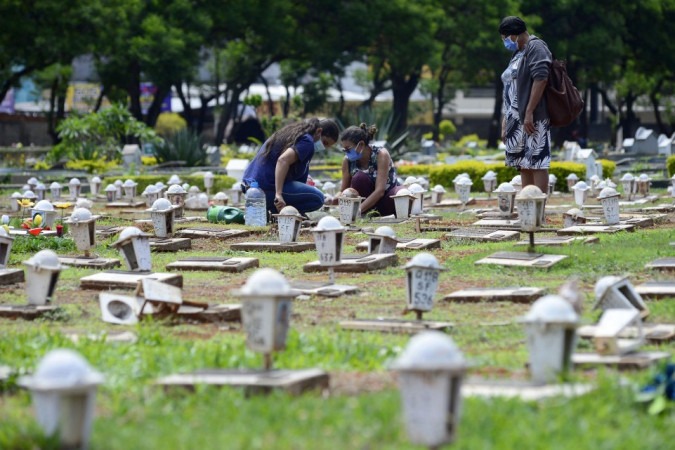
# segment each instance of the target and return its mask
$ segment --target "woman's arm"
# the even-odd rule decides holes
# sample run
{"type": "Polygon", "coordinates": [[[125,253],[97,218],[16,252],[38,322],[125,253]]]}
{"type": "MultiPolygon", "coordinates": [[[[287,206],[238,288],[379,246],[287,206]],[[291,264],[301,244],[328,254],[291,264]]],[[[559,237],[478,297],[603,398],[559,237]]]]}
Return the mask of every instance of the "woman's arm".
{"type": "Polygon", "coordinates": [[[547,84],[547,79],[538,79],[533,81],[529,99],[525,114],[524,127],[525,131],[528,135],[535,132],[535,128],[533,118],[533,114],[543,95],[547,84]]]}
{"type": "Polygon", "coordinates": [[[349,171],[349,162],[347,158],[343,158],[342,167],[342,177],[340,191],[341,192],[350,187],[351,185],[351,179],[352,179],[351,175],[349,171]]]}
{"type": "Polygon", "coordinates": [[[360,208],[362,213],[374,207],[384,195],[386,184],[388,177],[391,158],[387,150],[383,148],[381,148],[377,156],[377,165],[378,167],[375,184],[375,188],[372,194],[363,201],[360,208]]]}
{"type": "Polygon", "coordinates": [[[275,168],[275,195],[274,206],[279,210],[286,206],[283,196],[283,186],[290,167],[294,163],[298,161],[298,157],[294,149],[289,147],[281,154],[277,161],[275,168]]]}

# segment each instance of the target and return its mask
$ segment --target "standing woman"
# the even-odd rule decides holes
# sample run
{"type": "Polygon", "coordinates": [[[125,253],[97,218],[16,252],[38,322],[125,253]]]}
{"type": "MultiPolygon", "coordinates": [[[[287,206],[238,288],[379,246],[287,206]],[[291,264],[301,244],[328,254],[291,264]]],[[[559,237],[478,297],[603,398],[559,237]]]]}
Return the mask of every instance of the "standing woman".
{"type": "Polygon", "coordinates": [[[503,19],[498,28],[505,47],[514,54],[501,77],[504,85],[503,102],[502,140],[506,147],[506,165],[514,167],[520,171],[523,187],[534,184],[544,193],[548,193],[548,171],[551,159],[550,142],[550,122],[543,93],[546,87],[552,56],[545,42],[535,36],[528,33],[525,22],[518,17],[510,16],[503,19]]]}
{"type": "Polygon", "coordinates": [[[397,181],[397,174],[391,156],[386,148],[368,145],[377,132],[377,128],[372,124],[369,128],[363,122],[359,127],[351,126],[344,131],[341,136],[341,144],[346,154],[342,164],[342,174],[341,191],[351,187],[366,199],[361,204],[361,213],[364,214],[372,210],[376,211],[382,216],[390,215],[395,213],[394,200],[390,197],[396,193],[400,188],[397,181]]]}
{"type": "Polygon", "coordinates": [[[309,165],[315,152],[334,145],[337,141],[339,133],[337,124],[331,119],[318,120],[314,118],[290,124],[275,132],[262,146],[244,173],[243,183],[247,188],[254,179],[265,193],[268,210],[272,210],[272,204],[278,212],[286,205],[293,206],[302,214],[320,209],[325,201],[321,191],[314,187],[306,184],[309,172],[309,165]]]}

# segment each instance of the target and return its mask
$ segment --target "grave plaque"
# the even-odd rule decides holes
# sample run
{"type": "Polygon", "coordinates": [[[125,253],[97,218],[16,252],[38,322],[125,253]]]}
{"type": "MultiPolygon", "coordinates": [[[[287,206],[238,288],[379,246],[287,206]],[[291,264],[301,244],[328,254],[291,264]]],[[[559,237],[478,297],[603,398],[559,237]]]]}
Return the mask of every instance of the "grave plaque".
{"type": "Polygon", "coordinates": [[[675,270],[675,258],[670,257],[668,258],[661,258],[653,261],[645,265],[645,268],[669,271],[675,270]]]}
{"type": "Polygon", "coordinates": [[[166,266],[166,270],[173,271],[217,271],[237,273],[250,268],[259,267],[259,262],[258,258],[240,257],[233,257],[229,258],[223,257],[191,257],[172,262],[166,266]]]}
{"type": "Polygon", "coordinates": [[[295,281],[291,283],[291,288],[305,295],[316,295],[328,297],[338,297],[344,295],[353,294],[358,292],[358,287],[349,285],[333,284],[326,282],[295,281]]]}
{"type": "Polygon", "coordinates": [[[512,241],[520,238],[520,231],[514,230],[506,230],[490,228],[462,228],[453,231],[445,236],[452,239],[461,239],[480,242],[493,242],[512,241]]]}
{"type": "Polygon", "coordinates": [[[362,331],[372,331],[402,334],[415,334],[422,331],[430,330],[447,331],[454,325],[447,322],[423,321],[412,321],[388,319],[381,319],[373,319],[351,320],[341,321],[340,326],[344,329],[362,331]]]}
{"type": "Polygon", "coordinates": [[[150,238],[150,245],[151,251],[160,252],[176,252],[182,250],[187,250],[191,249],[191,240],[188,238],[150,238]]]}
{"type": "Polygon", "coordinates": [[[230,229],[223,230],[213,229],[207,229],[189,228],[187,229],[182,229],[177,231],[176,235],[180,237],[197,239],[201,238],[220,239],[224,240],[239,237],[245,237],[251,234],[248,230],[230,229]]]}
{"type": "MultiPolygon", "coordinates": [[[[396,246],[396,250],[413,250],[430,249],[441,248],[441,241],[438,239],[425,239],[421,238],[409,239],[401,239],[399,238],[396,246]]],[[[368,251],[368,241],[358,243],[355,250],[364,251],[368,251]]]]}
{"type": "MultiPolygon", "coordinates": [[[[365,271],[372,271],[381,269],[398,264],[398,257],[394,254],[374,254],[362,257],[352,258],[343,257],[339,262],[331,267],[337,272],[346,272],[359,273],[365,271]]],[[[304,265],[303,272],[316,272],[327,271],[329,266],[321,265],[319,261],[315,261],[304,265]]]]}
{"type": "Polygon", "coordinates": [[[503,229],[508,230],[521,230],[521,225],[519,220],[499,219],[481,219],[471,225],[477,227],[487,227],[503,229]]]}
{"type": "Polygon", "coordinates": [[[567,258],[567,255],[554,255],[533,253],[517,252],[498,252],[475,262],[476,265],[485,264],[493,264],[507,266],[517,266],[539,268],[548,268],[567,258]]]}
{"type": "Polygon", "coordinates": [[[557,234],[562,236],[573,235],[600,234],[613,234],[622,231],[626,231],[631,232],[635,230],[635,226],[627,224],[620,224],[616,225],[600,225],[596,226],[588,225],[581,225],[569,227],[557,230],[557,234]]]}
{"type": "MultiPolygon", "coordinates": [[[[675,324],[643,324],[642,329],[645,339],[649,342],[655,344],[670,342],[675,339],[675,324]]],[[[582,338],[587,339],[591,339],[595,337],[598,328],[597,325],[586,325],[577,329],[577,335],[582,338]]],[[[636,338],[639,334],[639,329],[636,327],[628,327],[622,331],[622,336],[629,338],[636,338]]]]}
{"type": "Polygon", "coordinates": [[[75,256],[72,257],[68,256],[58,257],[60,263],[66,266],[82,268],[103,269],[103,270],[110,269],[121,266],[120,260],[111,258],[75,256]]]}
{"type": "Polygon", "coordinates": [[[649,281],[635,287],[635,289],[640,296],[650,299],[658,299],[671,297],[675,298],[675,280],[668,280],[664,281],[649,281]]]}
{"type": "Polygon", "coordinates": [[[589,384],[543,384],[528,381],[510,380],[478,380],[474,378],[470,378],[463,383],[461,392],[463,397],[478,397],[491,398],[495,397],[510,398],[518,398],[524,401],[535,401],[553,397],[564,397],[569,398],[584,395],[592,391],[595,388],[589,384]]]}
{"type": "Polygon", "coordinates": [[[26,320],[33,320],[43,316],[46,314],[53,313],[61,309],[59,306],[49,305],[0,305],[0,317],[4,318],[15,319],[20,318],[26,320]]]}
{"type": "Polygon", "coordinates": [[[179,287],[183,287],[183,277],[181,274],[161,273],[142,273],[130,271],[107,271],[84,277],[80,279],[80,289],[91,289],[95,290],[120,288],[121,289],[135,289],[139,281],[145,278],[152,278],[179,287]]]}
{"type": "Polygon", "coordinates": [[[601,355],[593,353],[574,353],[571,360],[574,365],[580,367],[608,366],[616,368],[620,370],[639,370],[648,368],[659,362],[670,359],[670,352],[637,352],[632,354],[622,355],[601,355]]]}
{"type": "Polygon", "coordinates": [[[454,292],[444,297],[442,300],[456,302],[509,301],[519,303],[531,303],[544,295],[545,289],[529,287],[512,287],[508,288],[469,288],[454,292]]]}
{"type": "MultiPolygon", "coordinates": [[[[543,237],[535,238],[534,243],[535,246],[563,246],[575,243],[585,244],[598,243],[599,238],[592,236],[549,236],[547,237],[543,237]]],[[[514,245],[522,246],[530,246],[530,241],[520,241],[514,245]]]]}
{"type": "Polygon", "coordinates": [[[12,269],[0,268],[0,285],[7,285],[12,284],[19,283],[24,281],[24,271],[21,269],[12,269]]]}
{"type": "Polygon", "coordinates": [[[281,252],[290,252],[294,253],[307,251],[315,249],[315,243],[311,242],[287,242],[283,243],[279,242],[246,242],[242,243],[237,243],[229,245],[231,250],[246,251],[258,251],[281,252]]]}

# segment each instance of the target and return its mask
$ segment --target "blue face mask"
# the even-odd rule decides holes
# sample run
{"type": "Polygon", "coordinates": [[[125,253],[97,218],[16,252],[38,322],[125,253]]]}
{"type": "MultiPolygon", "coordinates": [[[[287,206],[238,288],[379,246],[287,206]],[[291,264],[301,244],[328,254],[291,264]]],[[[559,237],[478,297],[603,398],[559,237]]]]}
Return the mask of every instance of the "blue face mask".
{"type": "Polygon", "coordinates": [[[504,45],[507,50],[512,51],[512,52],[517,50],[518,48],[518,44],[510,39],[510,36],[507,36],[504,40],[504,45]]]}
{"type": "Polygon", "coordinates": [[[315,151],[321,151],[325,150],[325,147],[321,139],[320,139],[315,142],[314,143],[314,147],[315,151]]]}
{"type": "Polygon", "coordinates": [[[360,159],[362,152],[358,152],[357,150],[358,146],[358,143],[356,146],[344,152],[347,158],[350,162],[354,162],[360,159]]]}

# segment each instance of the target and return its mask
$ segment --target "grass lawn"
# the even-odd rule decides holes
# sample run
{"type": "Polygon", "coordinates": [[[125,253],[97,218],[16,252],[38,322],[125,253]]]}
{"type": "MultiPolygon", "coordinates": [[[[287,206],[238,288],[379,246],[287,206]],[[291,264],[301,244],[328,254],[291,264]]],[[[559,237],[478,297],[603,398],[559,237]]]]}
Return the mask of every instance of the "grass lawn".
{"type": "MultiPolygon", "coordinates": [[[[407,336],[340,330],[337,321],[350,318],[400,318],[405,305],[404,263],[416,252],[398,252],[400,265],[372,273],[336,275],[338,283],[358,285],[360,293],[338,298],[312,297],[294,302],[288,349],[275,355],[276,368],[321,368],[331,373],[331,390],[292,397],[278,391],[268,396],[246,397],[241,390],[198,387],[195,392],[161,390],[151,384],[158,376],[204,368],[261,368],[262,356],[247,350],[238,324],[180,324],[147,320],[135,327],[117,327],[101,322],[97,291],[80,291],[79,279],[96,271],[70,268],[61,273],[55,300],[63,312],[32,322],[0,319],[0,363],[21,372],[30,371],[48,350],[64,347],[77,349],[107,380],[99,390],[91,449],[387,449],[410,448],[402,422],[399,396],[394,377],[386,368],[407,344],[407,336]],[[67,336],[126,330],[136,333],[136,343],[108,343],[84,337],[74,342],[67,336]]],[[[443,240],[442,248],[431,251],[448,270],[441,274],[434,310],[424,318],[453,322],[450,334],[471,364],[470,376],[506,379],[527,379],[527,352],[523,327],[517,321],[531,306],[506,302],[450,303],[441,301],[442,296],[466,287],[538,286],[553,294],[567,278],[578,277],[585,300],[584,321],[592,324],[600,314],[590,309],[594,301],[593,287],[600,276],[627,275],[635,286],[645,281],[672,278],[669,274],[650,271],[643,266],[656,258],[674,255],[675,234],[669,220],[654,227],[602,237],[596,245],[575,244],[564,247],[538,247],[536,252],[569,255],[567,259],[548,270],[477,265],[473,262],[496,251],[526,251],[512,242],[491,244],[443,240]]],[[[647,406],[634,402],[634,387],[650,380],[652,371],[627,373],[601,369],[575,372],[569,378],[596,384],[597,390],[576,399],[556,398],[539,402],[499,399],[465,398],[456,448],[479,449],[602,449],[671,448],[675,435],[675,417],[672,407],[656,417],[647,413],[647,406]]],[[[229,243],[253,240],[275,240],[272,234],[229,241],[194,240],[191,252],[153,254],[153,270],[160,271],[176,258],[191,256],[256,256],[262,267],[276,268],[290,280],[327,281],[327,274],[305,274],[302,265],[317,259],[315,251],[296,254],[229,251],[229,243]]],[[[18,389],[12,379],[3,385],[0,397],[0,449],[57,448],[41,432],[33,418],[29,392],[18,389]]],[[[232,291],[242,286],[252,271],[237,274],[213,272],[184,272],[184,299],[214,303],[239,303],[232,291]]],[[[648,302],[651,322],[675,323],[675,302],[671,299],[648,302]]],[[[10,265],[17,268],[36,251],[35,238],[16,238],[10,265]]],[[[22,285],[0,286],[0,303],[25,303],[22,285]]],[[[473,223],[473,216],[443,211],[443,221],[459,225],[473,223]]],[[[355,245],[367,239],[364,234],[348,233],[344,254],[356,254],[355,245]]],[[[411,222],[393,226],[399,237],[417,237],[411,222]]],[[[115,237],[100,242],[95,253],[107,257],[120,257],[108,246],[115,237]]],[[[69,242],[50,241],[62,254],[77,253],[69,242]]],[[[101,225],[129,224],[115,218],[103,221],[101,225]]],[[[591,350],[592,344],[581,340],[579,350],[591,350]]],[[[561,218],[552,216],[548,224],[560,226],[561,218]]],[[[424,237],[443,237],[443,232],[427,232],[424,237]]],[[[569,196],[552,202],[571,204],[569,196]]],[[[300,240],[311,240],[310,233],[303,233],[300,240]]],[[[674,345],[665,343],[660,349],[671,350],[674,345]]]]}

